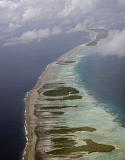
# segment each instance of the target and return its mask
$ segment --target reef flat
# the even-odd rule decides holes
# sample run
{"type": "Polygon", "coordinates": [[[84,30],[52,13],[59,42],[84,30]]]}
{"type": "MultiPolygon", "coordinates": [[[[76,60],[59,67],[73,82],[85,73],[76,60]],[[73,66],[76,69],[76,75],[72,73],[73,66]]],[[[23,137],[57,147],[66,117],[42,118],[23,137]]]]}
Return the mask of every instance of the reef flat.
{"type": "MultiPolygon", "coordinates": [[[[44,73],[40,77],[36,85],[27,95],[25,100],[26,104],[26,126],[28,133],[27,135],[28,139],[26,151],[24,157],[25,160],[71,160],[75,159],[80,160],[115,160],[124,160],[125,154],[125,128],[122,127],[121,124],[115,121],[115,116],[104,109],[103,104],[101,104],[92,97],[86,89],[85,87],[80,85],[75,68],[81,59],[82,58],[97,52],[96,47],[96,43],[93,45],[87,43],[77,47],[65,54],[54,62],[48,65],[44,73]]],[[[100,37],[98,33],[98,38],[104,38],[104,34],[100,37]]]]}

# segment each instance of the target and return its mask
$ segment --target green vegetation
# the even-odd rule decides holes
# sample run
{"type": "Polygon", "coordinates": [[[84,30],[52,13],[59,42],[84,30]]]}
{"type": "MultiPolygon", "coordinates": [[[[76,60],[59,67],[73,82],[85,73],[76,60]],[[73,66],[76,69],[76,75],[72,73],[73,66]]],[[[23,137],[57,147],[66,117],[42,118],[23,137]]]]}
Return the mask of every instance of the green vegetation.
{"type": "Polygon", "coordinates": [[[76,94],[80,92],[74,88],[70,87],[59,87],[53,90],[49,90],[44,92],[43,95],[48,96],[65,96],[71,94],[76,94]]]}
{"type": "Polygon", "coordinates": [[[39,110],[50,110],[57,109],[70,108],[77,108],[79,106],[77,105],[73,106],[48,106],[44,107],[40,106],[42,107],[38,106],[35,106],[36,111],[39,110]]]}
{"type": "Polygon", "coordinates": [[[54,147],[59,148],[70,147],[76,145],[76,142],[73,140],[72,139],[63,137],[64,138],[60,137],[62,138],[53,138],[50,140],[54,143],[54,147]]]}
{"type": "Polygon", "coordinates": [[[57,111],[59,112],[51,112],[51,114],[56,115],[63,115],[65,113],[61,111],[57,111]]]}
{"type": "Polygon", "coordinates": [[[88,152],[88,154],[90,154],[96,152],[110,152],[114,150],[115,148],[115,147],[111,145],[99,144],[90,139],[86,139],[84,140],[86,143],[86,145],[79,146],[77,147],[73,146],[60,148],[61,149],[56,149],[49,152],[47,152],[47,154],[55,156],[59,156],[68,155],[72,153],[79,152],[77,153],[82,152],[88,152]]]}
{"type": "Polygon", "coordinates": [[[68,60],[70,61],[64,61],[64,63],[75,63],[77,61],[73,60],[68,60]]]}
{"type": "Polygon", "coordinates": [[[43,109],[57,109],[70,108],[74,108],[79,107],[77,105],[75,106],[57,106],[47,107],[43,107],[43,109]]]}
{"type": "Polygon", "coordinates": [[[38,126],[35,128],[35,132],[37,136],[38,137],[42,137],[43,133],[51,135],[56,134],[64,134],[73,133],[81,131],[92,132],[96,131],[96,129],[94,128],[89,127],[85,127],[71,128],[64,126],[54,127],[54,128],[43,132],[43,127],[42,126],[38,126]]]}
{"type": "Polygon", "coordinates": [[[46,131],[46,133],[51,134],[63,134],[74,133],[80,131],[82,131],[93,132],[97,130],[94,128],[89,127],[85,127],[71,128],[64,126],[59,126],[61,127],[56,127],[53,129],[49,129],[51,130],[46,131]]]}
{"type": "Polygon", "coordinates": [[[110,145],[103,144],[99,144],[90,139],[87,139],[83,140],[87,143],[86,147],[86,151],[90,152],[89,153],[89,154],[95,152],[110,152],[114,150],[116,148],[114,146],[110,145]]]}
{"type": "Polygon", "coordinates": [[[71,95],[73,96],[64,97],[60,100],[71,100],[78,99],[82,99],[82,96],[78,95],[71,95]]]}
{"type": "Polygon", "coordinates": [[[61,61],[57,62],[57,64],[62,65],[66,65],[77,62],[74,60],[70,60],[68,61],[61,61]]]}

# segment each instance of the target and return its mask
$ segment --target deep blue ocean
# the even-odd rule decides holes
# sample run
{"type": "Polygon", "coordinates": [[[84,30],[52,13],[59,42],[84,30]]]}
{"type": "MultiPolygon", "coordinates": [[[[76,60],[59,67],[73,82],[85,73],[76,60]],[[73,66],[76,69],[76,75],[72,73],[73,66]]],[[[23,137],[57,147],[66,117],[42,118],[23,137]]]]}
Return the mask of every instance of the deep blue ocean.
{"type": "Polygon", "coordinates": [[[37,81],[38,77],[45,68],[47,64],[53,61],[61,55],[67,51],[78,45],[83,43],[88,40],[87,38],[87,34],[82,33],[74,33],[65,35],[65,34],[45,40],[39,43],[33,43],[31,44],[3,47],[0,48],[0,160],[19,160],[22,158],[22,154],[26,143],[24,127],[24,112],[25,108],[24,103],[24,97],[27,91],[31,90],[37,81]]]}
{"type": "Polygon", "coordinates": [[[81,84],[88,90],[89,94],[95,97],[95,99],[104,104],[106,110],[110,112],[115,114],[117,118],[115,119],[118,121],[122,122],[123,126],[125,123],[125,57],[111,56],[104,56],[100,54],[95,54],[97,55],[93,55],[82,58],[80,62],[77,66],[77,71],[79,78],[81,84]]]}

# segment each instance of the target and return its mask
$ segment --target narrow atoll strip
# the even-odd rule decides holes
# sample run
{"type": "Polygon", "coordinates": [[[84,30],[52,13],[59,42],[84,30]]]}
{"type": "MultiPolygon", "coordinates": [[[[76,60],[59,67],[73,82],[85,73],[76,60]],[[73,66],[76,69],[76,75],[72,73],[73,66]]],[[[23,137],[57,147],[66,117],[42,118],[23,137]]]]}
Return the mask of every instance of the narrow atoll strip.
{"type": "MultiPolygon", "coordinates": [[[[28,100],[27,117],[29,117],[27,123],[28,127],[29,151],[27,152],[25,160],[71,160],[75,159],[80,160],[101,160],[105,159],[110,160],[123,160],[125,156],[125,129],[118,123],[114,121],[114,117],[111,113],[106,112],[102,105],[89,95],[86,89],[78,83],[77,75],[75,71],[76,64],[81,60],[81,57],[85,57],[89,55],[93,54],[93,52],[97,52],[96,47],[96,43],[95,44],[89,45],[84,44],[77,47],[64,55],[56,61],[48,65],[46,70],[39,79],[37,84],[30,93],[28,100]]],[[[102,37],[98,35],[101,39],[102,37]]]]}

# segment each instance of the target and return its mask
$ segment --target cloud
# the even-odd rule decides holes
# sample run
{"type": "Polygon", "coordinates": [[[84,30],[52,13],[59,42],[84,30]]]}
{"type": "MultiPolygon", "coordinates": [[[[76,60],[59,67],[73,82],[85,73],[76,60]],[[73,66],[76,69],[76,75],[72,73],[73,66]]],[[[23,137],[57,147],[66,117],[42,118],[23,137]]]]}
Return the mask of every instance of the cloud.
{"type": "Polygon", "coordinates": [[[61,12],[60,12],[58,16],[63,17],[72,17],[77,16],[81,14],[85,15],[87,13],[91,11],[96,8],[96,4],[98,0],[76,0],[78,1],[74,0],[67,0],[67,2],[65,1],[66,2],[64,7],[61,12]]]}
{"type": "Polygon", "coordinates": [[[100,41],[97,46],[99,51],[99,53],[100,53],[104,55],[112,55],[121,56],[119,57],[125,56],[125,30],[121,30],[123,31],[112,31],[110,32],[108,37],[107,38],[100,41]]]}
{"type": "MultiPolygon", "coordinates": [[[[26,36],[30,37],[29,43],[33,41],[41,39],[37,33],[41,30],[47,30],[47,29],[51,30],[56,27],[61,28],[61,32],[65,33],[73,31],[73,32],[82,31],[86,27],[91,27],[104,26],[110,29],[116,28],[120,23],[120,26],[124,26],[125,22],[125,17],[124,19],[125,11],[125,0],[34,0],[0,0],[0,34],[1,36],[8,38],[3,39],[3,43],[10,43],[10,41],[16,44],[16,42],[25,43],[22,39],[26,36]],[[120,20],[122,16],[122,21],[120,20]],[[4,28],[4,36],[3,33],[4,28]]],[[[48,34],[48,37],[52,35],[48,34]]]]}
{"type": "Polygon", "coordinates": [[[49,37],[50,36],[52,36],[60,34],[62,31],[60,28],[56,27],[50,30],[49,28],[45,29],[34,30],[30,30],[25,32],[20,36],[19,37],[15,37],[9,40],[8,42],[4,43],[4,46],[13,45],[21,43],[25,44],[28,43],[33,42],[35,40],[40,41],[49,37]]]}

